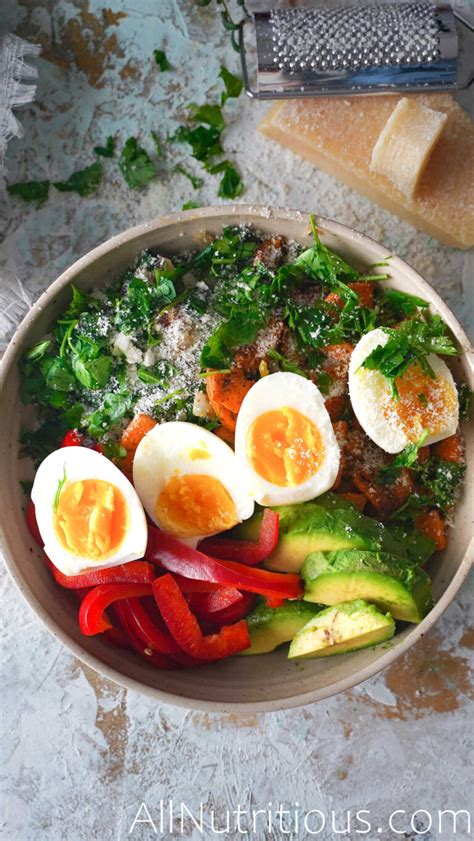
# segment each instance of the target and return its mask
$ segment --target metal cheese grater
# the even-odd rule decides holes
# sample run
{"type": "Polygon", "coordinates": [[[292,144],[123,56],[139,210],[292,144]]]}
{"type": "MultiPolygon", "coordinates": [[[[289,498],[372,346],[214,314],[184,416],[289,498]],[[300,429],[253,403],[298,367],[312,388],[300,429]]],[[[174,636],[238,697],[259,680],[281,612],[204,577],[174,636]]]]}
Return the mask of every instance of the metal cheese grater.
{"type": "Polygon", "coordinates": [[[243,77],[247,95],[261,99],[326,96],[445,90],[458,90],[472,83],[474,75],[474,26],[447,4],[435,4],[429,0],[414,0],[410,2],[372,2],[337,4],[321,0],[317,6],[313,3],[304,8],[280,8],[254,13],[257,59],[256,90],[251,86],[244,41],[244,29],[250,19],[242,22],[239,35],[243,77]]]}

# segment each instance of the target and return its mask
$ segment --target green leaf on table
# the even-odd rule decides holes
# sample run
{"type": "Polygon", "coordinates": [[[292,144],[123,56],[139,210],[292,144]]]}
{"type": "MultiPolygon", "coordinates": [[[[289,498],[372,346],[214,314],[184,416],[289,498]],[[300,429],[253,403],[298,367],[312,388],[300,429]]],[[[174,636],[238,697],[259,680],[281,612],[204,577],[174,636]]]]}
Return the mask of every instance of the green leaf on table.
{"type": "Polygon", "coordinates": [[[190,116],[193,122],[205,123],[221,132],[225,126],[225,122],[221,108],[218,104],[206,104],[199,106],[194,103],[189,104],[190,116]]]}
{"type": "Polygon", "coordinates": [[[203,179],[199,177],[194,175],[187,170],[186,170],[184,166],[180,164],[176,164],[173,169],[173,172],[180,174],[187,178],[191,183],[194,189],[199,189],[203,183],[203,179]]]}
{"type": "Polygon", "coordinates": [[[157,174],[156,168],[145,149],[138,142],[135,137],[130,137],[126,142],[121,152],[119,160],[119,167],[126,182],[133,189],[137,190],[142,188],[148,184],[157,174]]]}
{"type": "Polygon", "coordinates": [[[36,181],[18,182],[7,186],[7,190],[10,195],[17,195],[27,202],[37,201],[37,208],[41,207],[47,200],[49,192],[50,181],[46,180],[41,181],[36,181]]]}
{"type": "Polygon", "coordinates": [[[202,206],[201,205],[193,200],[189,200],[182,205],[182,210],[185,210],[196,209],[202,206]]]}
{"type": "Polygon", "coordinates": [[[220,142],[220,137],[221,131],[212,126],[207,126],[200,125],[194,128],[190,128],[186,126],[180,126],[174,134],[170,138],[170,142],[186,142],[191,146],[192,152],[192,156],[199,161],[204,161],[208,160],[212,157],[223,152],[220,142]]]}
{"type": "Polygon", "coordinates": [[[102,166],[100,162],[96,162],[81,170],[76,171],[65,181],[52,182],[59,192],[76,192],[82,197],[86,197],[96,192],[102,178],[102,166]]]}
{"type": "Polygon", "coordinates": [[[170,70],[171,66],[163,49],[156,49],[153,53],[156,65],[158,66],[161,72],[165,72],[170,70]]]}
{"type": "Polygon", "coordinates": [[[150,135],[153,141],[156,155],[161,158],[164,157],[164,152],[162,144],[158,134],[155,130],[150,131],[150,135]]]}
{"type": "Polygon", "coordinates": [[[114,156],[115,148],[115,140],[113,136],[108,136],[106,142],[105,146],[98,146],[94,147],[94,152],[98,155],[107,158],[111,158],[114,156]]]}
{"type": "Polygon", "coordinates": [[[225,90],[221,95],[221,105],[223,106],[229,98],[238,98],[243,88],[243,82],[241,78],[231,73],[225,66],[221,66],[219,76],[223,81],[225,86],[225,90]]]}

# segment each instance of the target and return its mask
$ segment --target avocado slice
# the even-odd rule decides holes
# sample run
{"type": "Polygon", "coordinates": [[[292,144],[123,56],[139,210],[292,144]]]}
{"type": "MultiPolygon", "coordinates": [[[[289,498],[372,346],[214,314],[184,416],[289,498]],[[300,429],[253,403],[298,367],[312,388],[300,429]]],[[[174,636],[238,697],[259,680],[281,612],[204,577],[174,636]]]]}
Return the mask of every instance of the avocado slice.
{"type": "Polygon", "coordinates": [[[270,608],[262,601],[246,618],[251,641],[251,647],[241,652],[241,655],[250,655],[266,653],[272,651],[283,643],[290,641],[301,628],[321,610],[323,606],[300,600],[287,600],[284,605],[276,608],[270,608]]]}
{"type": "Polygon", "coordinates": [[[303,565],[301,572],[305,586],[304,599],[328,605],[335,605],[342,601],[357,599],[365,599],[373,603],[383,610],[388,610],[394,618],[409,622],[419,623],[432,607],[431,583],[427,574],[416,564],[408,562],[387,553],[356,550],[342,550],[334,552],[317,552],[310,554],[303,565]]]}
{"type": "Polygon", "coordinates": [[[322,610],[298,631],[291,643],[288,655],[289,659],[322,657],[354,651],[383,642],[393,637],[395,630],[395,623],[390,613],[384,614],[373,605],[361,599],[343,602],[322,610]]]}

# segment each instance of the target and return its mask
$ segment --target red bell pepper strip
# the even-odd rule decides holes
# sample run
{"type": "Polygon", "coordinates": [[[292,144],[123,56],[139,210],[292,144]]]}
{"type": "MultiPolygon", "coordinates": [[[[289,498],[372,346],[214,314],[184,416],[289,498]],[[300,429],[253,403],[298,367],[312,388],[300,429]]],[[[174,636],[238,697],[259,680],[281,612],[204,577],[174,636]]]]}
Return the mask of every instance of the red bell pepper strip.
{"type": "Polygon", "coordinates": [[[30,500],[27,507],[26,512],[26,523],[31,535],[37,544],[43,549],[44,543],[42,539],[37,522],[34,503],[30,500]]]}
{"type": "Polygon", "coordinates": [[[66,575],[56,568],[54,564],[49,560],[51,570],[55,579],[58,584],[67,589],[73,589],[87,587],[93,587],[100,584],[113,583],[124,583],[151,584],[156,576],[154,568],[151,564],[145,561],[134,561],[112,567],[95,570],[87,570],[82,573],[70,576],[66,575]]]}
{"type": "Polygon", "coordinates": [[[136,635],[130,619],[130,612],[126,605],[125,600],[121,601],[117,601],[113,606],[113,610],[114,616],[119,624],[120,628],[128,639],[129,647],[140,655],[145,660],[160,669],[164,669],[169,670],[178,668],[178,664],[165,655],[151,649],[136,635]]]}
{"type": "Polygon", "coordinates": [[[207,581],[202,581],[195,579],[187,578],[179,574],[175,574],[173,576],[181,591],[186,594],[203,593],[211,593],[221,589],[221,585],[219,584],[207,581]]]}
{"type": "Polygon", "coordinates": [[[71,429],[66,432],[61,442],[60,447],[81,446],[83,445],[84,437],[82,433],[75,429],[71,429]]]}
{"type": "Polygon", "coordinates": [[[190,593],[186,594],[186,599],[192,611],[196,613],[212,614],[220,611],[242,600],[242,593],[233,587],[220,587],[219,589],[208,593],[190,593]]]}
{"type": "Polygon", "coordinates": [[[302,596],[303,590],[300,575],[288,573],[274,573],[258,568],[250,568],[241,564],[212,558],[153,527],[149,527],[149,543],[144,557],[169,571],[186,577],[206,581],[210,581],[238,589],[273,597],[294,599],[302,596]]]}
{"type": "Polygon", "coordinates": [[[255,594],[243,592],[241,600],[221,610],[206,615],[202,613],[197,613],[198,619],[205,632],[211,632],[219,629],[223,626],[232,625],[240,620],[245,618],[250,612],[254,604],[256,598],[255,594]]]}
{"type": "Polygon", "coordinates": [[[143,596],[152,594],[151,585],[147,584],[115,583],[117,584],[101,584],[93,588],[84,598],[79,609],[79,623],[82,634],[88,636],[100,633],[113,626],[104,616],[104,611],[114,602],[124,599],[143,596]]]}
{"type": "Polygon", "coordinates": [[[246,623],[242,620],[233,625],[225,626],[217,633],[207,636],[203,635],[196,618],[190,610],[187,603],[178,586],[171,575],[166,575],[155,580],[152,586],[156,602],[163,618],[175,640],[186,653],[200,661],[210,662],[230,656],[249,647],[250,639],[246,623]]]}
{"type": "Polygon", "coordinates": [[[174,660],[182,665],[191,666],[199,663],[185,653],[171,635],[165,625],[162,630],[150,617],[138,598],[132,598],[122,601],[123,611],[127,618],[127,624],[134,634],[144,645],[146,649],[170,656],[174,660]]]}
{"type": "Polygon", "coordinates": [[[271,554],[278,543],[279,527],[279,515],[270,509],[266,507],[261,521],[258,540],[252,541],[237,540],[218,536],[204,539],[199,545],[199,550],[217,558],[241,563],[250,566],[254,566],[266,560],[271,554]]]}
{"type": "Polygon", "coordinates": [[[122,628],[113,626],[104,632],[104,637],[113,645],[117,647],[124,648],[130,648],[129,640],[127,635],[122,628]]]}

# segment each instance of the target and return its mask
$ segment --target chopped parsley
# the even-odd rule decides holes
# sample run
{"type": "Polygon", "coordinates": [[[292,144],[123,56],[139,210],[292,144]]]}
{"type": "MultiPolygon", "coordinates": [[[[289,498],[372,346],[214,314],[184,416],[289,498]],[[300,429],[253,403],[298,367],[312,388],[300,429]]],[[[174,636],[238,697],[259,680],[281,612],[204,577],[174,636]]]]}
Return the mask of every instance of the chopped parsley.
{"type": "Polygon", "coordinates": [[[199,161],[206,161],[215,155],[223,153],[223,150],[220,141],[221,130],[219,130],[213,126],[206,126],[200,125],[193,128],[181,125],[170,139],[170,142],[187,143],[191,146],[192,152],[192,156],[199,161]]]}
{"type": "Polygon", "coordinates": [[[36,181],[18,182],[7,186],[7,190],[10,195],[17,195],[27,202],[37,202],[37,208],[40,208],[48,199],[50,182],[46,180],[41,181],[36,181]]]}
{"type": "Polygon", "coordinates": [[[158,66],[161,72],[165,72],[171,70],[171,66],[163,49],[156,49],[153,53],[156,65],[158,66]]]}
{"type": "Polygon", "coordinates": [[[196,209],[200,207],[201,207],[201,205],[193,200],[189,200],[183,204],[181,209],[184,210],[196,209]]]}
{"type": "Polygon", "coordinates": [[[64,464],[63,469],[63,474],[62,478],[58,482],[58,483],[53,502],[53,509],[56,513],[59,503],[59,501],[62,490],[67,480],[66,473],[66,469],[64,464]]]}
{"type": "Polygon", "coordinates": [[[467,383],[461,383],[458,387],[459,408],[460,414],[461,419],[468,419],[470,415],[472,400],[473,393],[467,383]]]}
{"type": "Polygon", "coordinates": [[[145,186],[155,177],[157,173],[155,165],[144,148],[140,146],[136,138],[130,137],[126,142],[121,152],[119,160],[119,167],[126,182],[133,189],[137,190],[141,189],[145,186]]]}
{"type": "Polygon", "coordinates": [[[212,174],[223,173],[223,176],[219,185],[218,192],[218,196],[222,198],[231,199],[237,198],[243,192],[243,183],[239,174],[233,165],[229,161],[225,160],[214,166],[208,167],[208,171],[212,174]]]}
{"type": "Polygon", "coordinates": [[[238,98],[243,90],[243,82],[241,78],[231,73],[225,66],[221,66],[219,76],[222,80],[225,86],[225,90],[221,95],[221,105],[223,106],[229,98],[238,98]]]}
{"type": "Polygon", "coordinates": [[[82,197],[86,197],[96,192],[102,179],[102,166],[100,162],[96,162],[81,170],[75,172],[65,181],[54,182],[55,188],[61,192],[76,192],[82,197]]]}
{"type": "Polygon", "coordinates": [[[429,307],[429,303],[424,299],[395,289],[389,288],[384,291],[381,302],[382,306],[385,306],[393,314],[395,318],[400,319],[416,314],[419,308],[424,309],[429,307]]]}
{"type": "Polygon", "coordinates": [[[115,149],[115,140],[113,136],[108,136],[106,142],[105,146],[95,146],[94,149],[95,154],[106,158],[110,158],[114,157],[115,149]]]}
{"type": "Polygon", "coordinates": [[[180,174],[187,178],[191,183],[194,189],[199,189],[203,183],[203,179],[199,177],[194,175],[187,170],[180,164],[176,164],[173,169],[173,172],[180,174]]]}
{"type": "Polygon", "coordinates": [[[162,144],[159,136],[155,130],[150,131],[150,135],[154,144],[155,150],[155,154],[160,158],[164,157],[164,152],[162,144]]]}
{"type": "Polygon", "coordinates": [[[274,349],[270,349],[267,354],[269,358],[277,362],[281,371],[299,374],[300,376],[307,377],[307,372],[292,361],[274,349]]]}
{"type": "Polygon", "coordinates": [[[420,449],[424,444],[429,434],[428,430],[425,430],[418,441],[409,443],[401,452],[396,455],[390,465],[381,469],[378,475],[378,480],[384,483],[392,483],[397,479],[400,474],[401,469],[406,468],[411,468],[417,461],[420,449]]]}

